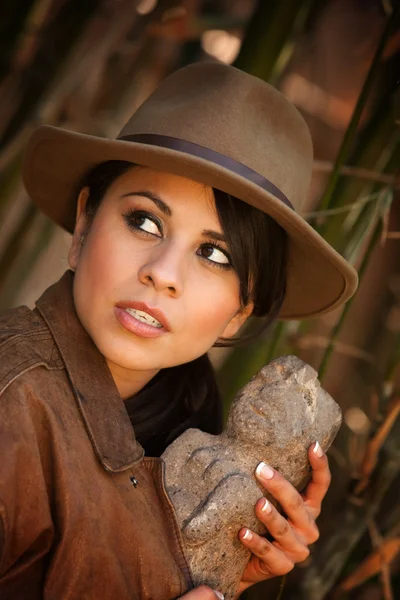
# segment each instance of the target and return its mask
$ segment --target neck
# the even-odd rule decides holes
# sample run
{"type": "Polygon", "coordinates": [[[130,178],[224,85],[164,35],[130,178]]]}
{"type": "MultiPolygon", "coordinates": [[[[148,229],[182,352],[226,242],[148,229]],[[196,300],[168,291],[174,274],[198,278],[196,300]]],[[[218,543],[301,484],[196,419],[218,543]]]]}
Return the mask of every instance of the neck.
{"type": "Polygon", "coordinates": [[[138,371],[126,369],[107,360],[107,363],[115,384],[122,399],[125,400],[136,394],[159,372],[159,369],[148,371],[138,371]]]}

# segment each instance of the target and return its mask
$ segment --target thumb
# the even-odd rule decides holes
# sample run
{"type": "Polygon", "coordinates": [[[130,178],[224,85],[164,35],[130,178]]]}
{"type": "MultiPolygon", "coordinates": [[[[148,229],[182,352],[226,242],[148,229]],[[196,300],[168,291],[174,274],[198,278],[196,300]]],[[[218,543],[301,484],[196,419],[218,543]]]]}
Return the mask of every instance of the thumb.
{"type": "Polygon", "coordinates": [[[204,585],[202,585],[192,590],[183,596],[181,596],[181,600],[216,600],[216,599],[220,600],[224,600],[224,596],[221,592],[212,589],[204,585]]]}

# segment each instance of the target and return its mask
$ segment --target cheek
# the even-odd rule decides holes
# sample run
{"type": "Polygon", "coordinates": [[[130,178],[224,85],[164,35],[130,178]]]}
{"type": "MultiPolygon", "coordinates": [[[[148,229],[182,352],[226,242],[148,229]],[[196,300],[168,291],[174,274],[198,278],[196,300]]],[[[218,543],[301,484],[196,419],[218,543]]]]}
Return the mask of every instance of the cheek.
{"type": "Polygon", "coordinates": [[[83,250],[81,263],[77,271],[85,276],[87,287],[92,289],[92,293],[99,294],[99,298],[106,295],[111,292],[119,280],[123,280],[125,276],[124,272],[128,270],[129,266],[129,257],[123,247],[123,237],[120,232],[116,232],[111,219],[109,217],[104,224],[100,214],[99,219],[94,221],[85,246],[83,250]]]}
{"type": "Polygon", "coordinates": [[[118,282],[123,277],[121,259],[123,253],[118,251],[118,236],[111,235],[109,228],[103,228],[94,222],[80,257],[76,271],[74,289],[75,302],[80,319],[87,329],[92,330],[91,326],[99,321],[108,297],[112,296],[113,290],[118,286],[118,282]]]}
{"type": "Polygon", "coordinates": [[[209,351],[218,339],[223,336],[226,327],[239,308],[238,294],[235,294],[233,290],[228,293],[226,287],[210,286],[201,288],[196,296],[191,298],[186,297],[187,307],[180,334],[171,339],[172,346],[166,356],[168,363],[163,366],[172,366],[193,360],[209,351]],[[173,363],[170,363],[172,357],[173,363]]]}
{"type": "Polygon", "coordinates": [[[191,335],[197,334],[199,338],[205,337],[213,343],[221,335],[225,328],[232,318],[240,308],[239,293],[239,284],[235,274],[229,274],[220,278],[218,278],[214,275],[200,285],[194,285],[190,288],[196,291],[195,295],[191,293],[187,300],[189,304],[188,319],[189,326],[187,332],[191,331],[191,335]]]}

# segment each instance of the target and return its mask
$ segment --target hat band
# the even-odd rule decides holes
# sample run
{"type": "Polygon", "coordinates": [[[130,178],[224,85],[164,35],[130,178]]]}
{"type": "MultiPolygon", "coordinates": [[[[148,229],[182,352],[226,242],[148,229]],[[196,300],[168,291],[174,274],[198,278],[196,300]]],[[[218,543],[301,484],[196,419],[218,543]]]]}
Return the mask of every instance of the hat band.
{"type": "Polygon", "coordinates": [[[200,145],[188,141],[173,137],[155,134],[136,134],[118,137],[119,140],[146,144],[162,147],[181,152],[207,160],[220,166],[238,175],[259,186],[284,203],[285,205],[294,210],[294,206],[292,204],[283,192],[269,180],[245,165],[225,155],[200,145]]]}

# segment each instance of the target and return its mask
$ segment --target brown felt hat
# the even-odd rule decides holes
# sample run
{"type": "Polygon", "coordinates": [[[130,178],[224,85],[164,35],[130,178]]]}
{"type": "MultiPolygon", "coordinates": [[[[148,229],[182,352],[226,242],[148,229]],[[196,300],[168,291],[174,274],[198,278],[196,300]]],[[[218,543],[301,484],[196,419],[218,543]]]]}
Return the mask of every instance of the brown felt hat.
{"type": "Polygon", "coordinates": [[[183,176],[219,189],[248,203],[272,216],[286,231],[289,237],[289,259],[287,291],[280,315],[281,319],[296,319],[317,316],[340,305],[352,296],[357,286],[357,273],[301,216],[309,185],[312,168],[312,144],[309,131],[299,112],[279,91],[257,78],[225,64],[204,61],[182,68],[165,79],[156,90],[131,117],[116,139],[111,139],[81,134],[49,126],[41,126],[31,137],[26,152],[23,175],[26,188],[32,199],[54,221],[70,232],[74,229],[78,187],[82,177],[92,167],[107,160],[123,160],[183,176]]]}

